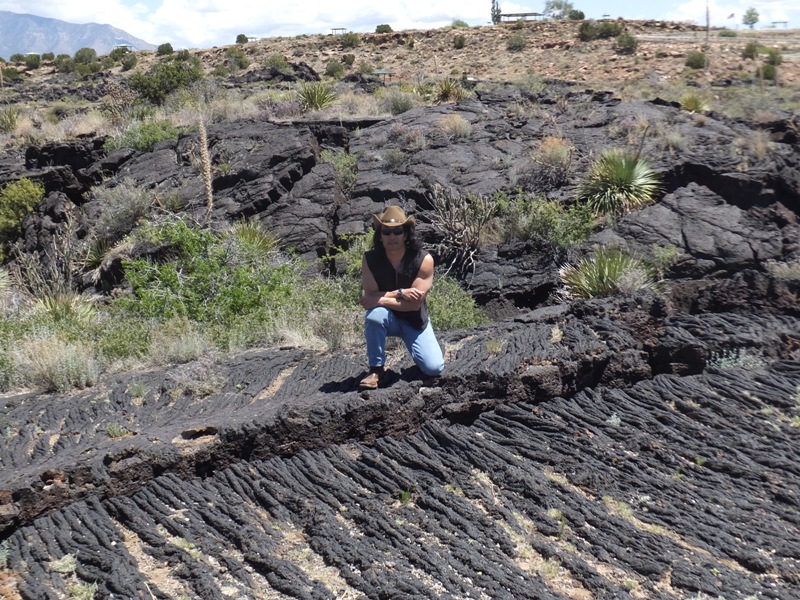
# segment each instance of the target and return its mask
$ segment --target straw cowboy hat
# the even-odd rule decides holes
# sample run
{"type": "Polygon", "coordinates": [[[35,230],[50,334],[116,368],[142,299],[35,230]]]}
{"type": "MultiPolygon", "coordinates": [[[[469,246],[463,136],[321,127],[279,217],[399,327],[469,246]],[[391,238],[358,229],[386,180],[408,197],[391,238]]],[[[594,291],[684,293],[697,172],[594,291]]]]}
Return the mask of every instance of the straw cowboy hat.
{"type": "Polygon", "coordinates": [[[407,224],[414,228],[416,223],[414,216],[407,216],[403,210],[397,206],[387,206],[382,213],[373,215],[373,225],[375,229],[379,229],[383,226],[394,227],[398,227],[407,224]]]}

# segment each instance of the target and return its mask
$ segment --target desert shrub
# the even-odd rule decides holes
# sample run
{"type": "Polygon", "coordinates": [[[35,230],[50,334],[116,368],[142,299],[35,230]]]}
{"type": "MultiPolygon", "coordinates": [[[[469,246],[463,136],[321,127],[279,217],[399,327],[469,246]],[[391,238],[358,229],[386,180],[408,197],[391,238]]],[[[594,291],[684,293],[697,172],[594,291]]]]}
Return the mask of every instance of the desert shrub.
{"type": "Polygon", "coordinates": [[[592,256],[583,258],[575,265],[568,265],[560,269],[560,276],[567,296],[573,298],[587,298],[607,296],[622,293],[631,293],[642,290],[654,290],[657,286],[656,272],[649,264],[616,246],[609,246],[596,249],[592,256]]]}
{"type": "Polygon", "coordinates": [[[43,335],[41,337],[24,340],[12,353],[19,383],[41,387],[46,391],[64,392],[74,388],[82,388],[94,385],[99,375],[99,365],[90,349],[82,343],[65,341],[51,335],[43,335]]]}
{"type": "Polygon", "coordinates": [[[441,331],[473,327],[488,322],[488,318],[481,308],[477,306],[474,299],[467,291],[463,290],[456,279],[441,271],[435,276],[433,285],[426,299],[431,322],[436,329],[441,331]]]}
{"type": "Polygon", "coordinates": [[[156,143],[169,139],[176,139],[180,136],[180,131],[172,125],[170,121],[164,120],[157,121],[135,122],[118,136],[107,139],[103,147],[108,151],[120,148],[132,148],[142,152],[151,150],[156,143]]]}
{"type": "Polygon", "coordinates": [[[330,86],[323,82],[302,82],[299,86],[297,92],[300,103],[304,111],[313,110],[320,110],[329,106],[336,100],[336,94],[330,86]]]}
{"type": "Polygon", "coordinates": [[[358,46],[361,40],[359,34],[352,32],[347,32],[340,35],[339,40],[342,48],[353,48],[358,46]]]}
{"type": "Polygon", "coordinates": [[[767,63],[757,68],[756,73],[756,78],[764,80],[773,81],[776,79],[777,71],[775,65],[767,63]]]}
{"type": "Polygon", "coordinates": [[[624,31],[616,37],[616,49],[619,54],[634,54],[638,46],[638,41],[635,36],[626,31],[624,31]]]}
{"type": "Polygon", "coordinates": [[[244,44],[248,42],[248,38],[247,35],[243,34],[238,34],[235,40],[236,45],[237,44],[244,44]]]}
{"type": "Polygon", "coordinates": [[[25,62],[26,55],[21,53],[15,53],[10,56],[10,62],[21,63],[25,62]]]}
{"type": "Polygon", "coordinates": [[[570,20],[585,20],[585,15],[583,11],[575,9],[570,9],[567,14],[567,18],[570,20]]]}
{"type": "Polygon", "coordinates": [[[732,30],[725,28],[721,30],[720,30],[718,35],[719,37],[732,38],[737,37],[738,33],[734,30],[732,30]]]}
{"type": "Polygon", "coordinates": [[[580,184],[578,192],[579,198],[585,201],[593,212],[614,217],[642,207],[652,202],[654,196],[659,189],[659,179],[648,163],[637,154],[633,154],[625,150],[611,149],[606,151],[590,165],[587,173],[580,184]]]}
{"type": "Polygon", "coordinates": [[[128,71],[135,67],[138,61],[137,56],[133,53],[127,53],[121,60],[122,71],[128,71]]]}
{"type": "Polygon", "coordinates": [[[680,99],[681,109],[686,111],[700,114],[708,112],[709,108],[708,104],[704,96],[697,92],[689,91],[680,99]]]}
{"type": "Polygon", "coordinates": [[[345,65],[351,68],[355,61],[355,55],[350,53],[346,54],[344,54],[341,59],[341,62],[345,65]]]}
{"type": "Polygon", "coordinates": [[[751,41],[747,43],[742,51],[742,57],[748,59],[755,59],[758,57],[760,50],[760,44],[756,41],[751,41]]]}
{"type": "Polygon", "coordinates": [[[331,164],[335,172],[337,182],[342,190],[347,194],[351,193],[355,186],[358,178],[358,172],[357,157],[345,151],[338,152],[328,149],[324,149],[321,153],[320,159],[325,163],[331,164]]]}
{"type": "Polygon", "coordinates": [[[100,215],[95,220],[91,227],[89,237],[93,240],[99,240],[108,245],[116,243],[133,230],[137,222],[149,214],[153,200],[153,195],[130,179],[124,178],[113,185],[98,187],[93,190],[93,196],[99,203],[101,207],[100,215]]]}
{"type": "Polygon", "coordinates": [[[175,51],[170,43],[162,43],[157,47],[156,54],[158,56],[166,56],[171,54],[175,51]]]}
{"type": "Polygon", "coordinates": [[[286,58],[282,55],[278,54],[269,54],[263,61],[263,65],[268,68],[272,68],[282,72],[286,72],[290,71],[291,67],[289,63],[286,58]]]}
{"type": "Polygon", "coordinates": [[[125,55],[129,54],[129,50],[125,47],[117,47],[112,50],[108,55],[111,60],[118,62],[122,60],[125,55]]]}
{"type": "Polygon", "coordinates": [[[529,177],[534,188],[545,190],[559,187],[568,181],[571,167],[574,148],[572,144],[562,138],[552,136],[548,136],[541,141],[537,148],[531,155],[531,159],[533,166],[533,171],[529,177]]]}
{"type": "Polygon", "coordinates": [[[523,35],[519,33],[515,33],[510,36],[507,40],[506,45],[507,50],[513,52],[523,51],[526,46],[526,42],[523,35]]]}
{"type": "Polygon", "coordinates": [[[22,112],[16,107],[11,106],[0,109],[0,132],[8,134],[9,133],[13,133],[17,128],[22,112]]]}
{"type": "Polygon", "coordinates": [[[598,27],[596,21],[592,20],[588,20],[581,23],[578,28],[578,38],[582,41],[590,41],[598,38],[598,27]]]}
{"type": "Polygon", "coordinates": [[[561,247],[565,247],[583,242],[589,237],[593,228],[594,215],[585,204],[579,203],[567,205],[557,200],[550,200],[522,193],[510,198],[501,192],[498,197],[502,208],[500,220],[501,236],[503,240],[524,239],[539,237],[547,240],[561,247]]]}
{"type": "Polygon", "coordinates": [[[7,81],[11,81],[18,80],[22,77],[19,71],[14,67],[5,67],[1,69],[2,73],[2,77],[7,81]]]}
{"type": "Polygon", "coordinates": [[[356,71],[360,74],[363,75],[372,75],[376,69],[375,65],[367,61],[363,61],[358,64],[356,71]]]}
{"type": "Polygon", "coordinates": [[[388,24],[381,24],[377,26],[376,27],[375,32],[379,34],[391,33],[393,31],[392,27],[388,24]]]}
{"type": "Polygon", "coordinates": [[[783,59],[780,49],[774,47],[770,47],[765,49],[765,58],[766,62],[770,65],[777,66],[782,63],[783,59]]]}
{"type": "Polygon", "coordinates": [[[707,57],[705,53],[701,51],[690,51],[687,55],[685,62],[685,66],[694,69],[705,69],[708,65],[708,61],[707,57]]]}
{"type": "Polygon", "coordinates": [[[162,104],[168,95],[176,90],[187,86],[203,78],[203,74],[199,61],[195,60],[162,62],[157,63],[145,73],[136,73],[130,77],[129,84],[131,89],[150,102],[158,105],[162,104]]]}
{"type": "Polygon", "coordinates": [[[460,19],[454,19],[450,25],[454,28],[469,28],[469,24],[465,21],[460,19]]]}
{"type": "Polygon", "coordinates": [[[453,47],[456,49],[463,49],[467,40],[463,34],[458,34],[453,37],[453,47]]]}
{"type": "Polygon", "coordinates": [[[395,173],[403,173],[406,171],[408,163],[408,156],[406,152],[398,149],[388,149],[383,152],[383,159],[385,167],[388,171],[395,173]]]}
{"type": "Polygon", "coordinates": [[[597,35],[598,39],[603,39],[614,38],[620,35],[623,30],[621,24],[615,21],[602,21],[597,28],[597,35]]]}
{"type": "Polygon", "coordinates": [[[233,72],[240,70],[245,69],[249,66],[250,62],[243,50],[231,47],[226,49],[225,54],[225,63],[229,68],[233,72]]]}
{"type": "Polygon", "coordinates": [[[76,51],[73,57],[75,63],[87,65],[96,61],[97,59],[97,55],[96,51],[92,48],[82,48],[76,51]]]}
{"type": "Polygon", "coordinates": [[[455,139],[464,139],[469,137],[472,132],[472,126],[469,121],[460,115],[454,114],[450,114],[443,117],[439,123],[439,127],[449,136],[455,139]]]}
{"type": "Polygon", "coordinates": [[[0,262],[6,258],[6,245],[17,237],[20,227],[25,216],[30,213],[43,198],[45,191],[44,186],[27,178],[22,178],[17,181],[6,184],[0,191],[0,262]]]}
{"type": "Polygon", "coordinates": [[[38,54],[31,54],[26,56],[25,63],[26,67],[31,70],[39,68],[41,64],[41,56],[38,54]]]}
{"type": "Polygon", "coordinates": [[[157,364],[168,364],[172,363],[183,364],[196,360],[202,357],[212,345],[211,341],[198,325],[184,316],[180,316],[161,323],[157,329],[151,333],[148,351],[148,357],[157,364]]]}
{"type": "Polygon", "coordinates": [[[331,58],[326,62],[324,74],[329,77],[337,79],[341,78],[344,74],[344,67],[341,61],[331,58]]]}
{"type": "Polygon", "coordinates": [[[413,93],[405,92],[398,88],[394,87],[387,90],[381,101],[381,106],[393,115],[401,114],[415,107],[419,104],[419,96],[413,93]]]}

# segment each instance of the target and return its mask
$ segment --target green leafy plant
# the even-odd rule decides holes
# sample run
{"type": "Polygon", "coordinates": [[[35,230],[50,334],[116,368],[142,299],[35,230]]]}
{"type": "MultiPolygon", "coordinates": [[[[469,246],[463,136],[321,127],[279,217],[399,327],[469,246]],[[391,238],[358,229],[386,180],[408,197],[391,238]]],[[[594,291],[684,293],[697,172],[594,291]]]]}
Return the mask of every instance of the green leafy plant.
{"type": "Polygon", "coordinates": [[[289,63],[286,58],[282,55],[278,54],[268,54],[263,61],[263,65],[268,68],[272,68],[282,72],[288,72],[291,68],[289,63]]]}
{"type": "Polygon", "coordinates": [[[80,584],[76,584],[70,587],[70,598],[73,600],[94,600],[98,587],[96,583],[84,583],[80,584]]]}
{"type": "Polygon", "coordinates": [[[446,77],[435,82],[433,86],[432,95],[434,102],[439,103],[456,102],[463,99],[468,96],[468,92],[463,88],[460,81],[454,78],[446,77]]]}
{"type": "Polygon", "coordinates": [[[31,70],[38,69],[41,65],[41,56],[38,54],[30,54],[26,56],[25,63],[27,69],[31,70]]]}
{"type": "Polygon", "coordinates": [[[733,38],[738,36],[737,31],[725,28],[721,30],[720,29],[718,36],[720,37],[729,38],[733,38]]]}
{"type": "Polygon", "coordinates": [[[742,57],[748,59],[756,59],[759,55],[760,49],[761,47],[758,41],[749,41],[746,45],[742,51],[742,57]]]}
{"type": "Polygon", "coordinates": [[[119,136],[108,138],[103,146],[108,151],[120,148],[131,148],[144,152],[151,150],[154,145],[159,142],[170,139],[178,139],[180,131],[172,125],[170,121],[164,120],[159,121],[135,122],[119,136]]]}
{"type": "Polygon", "coordinates": [[[244,44],[248,42],[248,36],[244,34],[239,34],[236,36],[235,43],[238,44],[244,44]]]}
{"type": "Polygon", "coordinates": [[[298,96],[302,107],[304,111],[315,110],[321,110],[331,105],[336,99],[336,94],[330,86],[323,82],[302,82],[297,91],[298,96]]]}
{"type": "Polygon", "coordinates": [[[454,19],[451,24],[451,27],[456,28],[469,28],[469,24],[465,21],[460,19],[454,19]]]}
{"type": "Polygon", "coordinates": [[[129,80],[129,87],[143,98],[157,105],[163,104],[169,94],[179,89],[187,87],[193,83],[202,79],[203,73],[199,60],[185,60],[162,62],[157,63],[145,73],[134,73],[129,80]]]}
{"type": "Polygon", "coordinates": [[[466,37],[462,34],[458,34],[453,37],[453,47],[456,49],[463,49],[465,45],[466,41],[466,37]]]}
{"type": "Polygon", "coordinates": [[[342,48],[354,48],[360,45],[361,40],[360,36],[356,33],[352,32],[347,32],[339,35],[339,41],[342,48]]]}
{"type": "Polygon", "coordinates": [[[121,59],[121,63],[122,71],[128,71],[135,67],[138,61],[136,54],[132,53],[128,53],[121,59]]]}
{"type": "Polygon", "coordinates": [[[559,273],[567,296],[573,298],[588,298],[655,289],[657,284],[656,276],[651,266],[644,261],[628,253],[616,246],[608,246],[596,249],[592,256],[583,258],[575,265],[567,265],[561,268],[559,273]]]}
{"type": "Polygon", "coordinates": [[[249,66],[250,62],[245,52],[238,48],[233,48],[231,47],[226,49],[225,54],[225,64],[227,65],[231,72],[234,72],[245,69],[249,66]]]}
{"type": "Polygon", "coordinates": [[[73,58],[76,63],[88,65],[96,61],[97,59],[97,55],[96,51],[92,48],[85,47],[80,49],[76,51],[73,58]]]}
{"type": "Polygon", "coordinates": [[[132,433],[130,430],[124,426],[115,422],[111,422],[106,425],[105,430],[106,435],[111,438],[119,438],[124,437],[132,433]]]}
{"type": "Polygon", "coordinates": [[[398,149],[388,149],[383,152],[383,158],[384,164],[387,170],[394,173],[404,173],[408,165],[409,158],[406,152],[398,149]]]}
{"type": "Polygon", "coordinates": [[[578,193],[580,199],[584,200],[595,214],[615,217],[640,208],[652,202],[659,189],[659,178],[646,161],[638,155],[619,149],[611,149],[606,151],[591,164],[586,175],[580,183],[578,193]]]}
{"type": "Polygon", "coordinates": [[[488,322],[489,320],[486,314],[475,302],[474,298],[460,286],[455,278],[441,271],[435,276],[433,286],[426,300],[431,321],[436,329],[441,331],[474,327],[488,322]]]}
{"type": "Polygon", "coordinates": [[[777,66],[782,63],[783,59],[780,49],[774,47],[770,47],[765,49],[765,58],[766,62],[770,65],[777,66]]]}
{"type": "Polygon", "coordinates": [[[6,256],[7,244],[16,238],[23,220],[44,197],[45,189],[43,185],[34,182],[27,178],[23,178],[7,184],[0,191],[0,261],[6,256]]]}
{"type": "Polygon", "coordinates": [[[528,239],[535,236],[545,239],[561,247],[565,247],[585,241],[592,232],[594,216],[586,204],[576,203],[568,205],[558,200],[549,200],[519,192],[516,196],[509,198],[502,194],[498,198],[502,207],[499,226],[503,240],[520,239],[528,239]]]}
{"type": "Polygon", "coordinates": [[[763,80],[767,81],[774,81],[777,75],[777,71],[776,67],[772,64],[767,63],[757,68],[756,73],[756,77],[763,80]]]}
{"type": "Polygon", "coordinates": [[[332,165],[336,174],[336,180],[340,187],[345,193],[350,194],[355,187],[358,177],[358,170],[357,157],[345,151],[338,152],[328,149],[321,151],[321,161],[332,165]]]}

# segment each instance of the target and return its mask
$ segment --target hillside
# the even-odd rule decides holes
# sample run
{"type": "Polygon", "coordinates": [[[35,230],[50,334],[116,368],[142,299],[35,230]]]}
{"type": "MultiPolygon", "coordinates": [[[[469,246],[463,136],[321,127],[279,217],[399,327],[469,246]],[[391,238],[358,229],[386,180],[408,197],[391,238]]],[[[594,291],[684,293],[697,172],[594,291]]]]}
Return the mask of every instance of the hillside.
{"type": "MultiPolygon", "coordinates": [[[[284,599],[800,600],[800,143],[795,32],[769,32],[784,56],[778,85],[743,77],[754,61],[740,59],[747,36],[709,39],[709,68],[686,69],[686,55],[703,43],[701,32],[676,24],[627,24],[642,40],[636,55],[618,55],[611,41],[575,42],[575,24],[530,23],[520,31],[506,26],[362,36],[352,49],[335,36],[304,36],[194,51],[208,77],[155,105],[112,105],[130,74],[118,66],[83,77],[40,66],[4,88],[5,114],[20,111],[1,138],[0,189],[41,188],[41,197],[21,218],[0,283],[0,597],[26,599],[284,599]],[[439,379],[423,378],[401,344],[389,345],[386,384],[371,392],[357,387],[366,370],[357,266],[375,214],[392,202],[417,216],[417,233],[438,264],[429,307],[447,363],[439,379]],[[315,80],[330,61],[352,53],[354,73],[362,61],[390,72],[385,83],[373,77],[327,78],[338,94],[326,108],[301,107],[297,80],[315,80]],[[465,75],[469,93],[433,97],[443,75],[465,75]],[[684,93],[701,90],[713,109],[681,106],[684,93]],[[245,52],[251,64],[231,69],[229,48],[245,52]],[[615,155],[636,168],[603,171],[615,155]],[[525,49],[508,52],[508,38],[524,34],[525,49]],[[410,101],[395,112],[385,99],[393,94],[410,101]],[[460,30],[468,38],[462,51],[451,47],[460,30]],[[270,68],[275,54],[292,68],[270,68]]],[[[174,60],[141,51],[135,71],[174,60]]]]}

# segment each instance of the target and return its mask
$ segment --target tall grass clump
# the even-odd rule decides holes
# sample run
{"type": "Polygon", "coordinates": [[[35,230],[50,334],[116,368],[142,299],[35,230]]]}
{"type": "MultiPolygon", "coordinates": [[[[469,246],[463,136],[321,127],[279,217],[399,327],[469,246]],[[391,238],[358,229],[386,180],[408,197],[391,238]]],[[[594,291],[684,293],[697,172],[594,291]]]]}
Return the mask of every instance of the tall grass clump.
{"type": "Polygon", "coordinates": [[[398,115],[408,111],[417,106],[420,101],[420,97],[416,94],[404,91],[398,88],[394,87],[386,91],[381,101],[381,106],[393,115],[398,115]]]}
{"type": "Polygon", "coordinates": [[[574,265],[566,265],[560,269],[560,275],[567,297],[585,299],[639,291],[656,289],[657,284],[656,275],[653,268],[644,261],[615,246],[597,248],[592,255],[584,258],[574,265]]]}
{"type": "Polygon", "coordinates": [[[460,115],[454,114],[450,114],[445,116],[440,120],[439,125],[440,129],[453,139],[464,139],[469,137],[472,132],[472,126],[469,121],[460,115]]]}
{"type": "Polygon", "coordinates": [[[8,134],[13,133],[17,128],[22,113],[17,107],[5,107],[0,110],[0,132],[8,134]]]}
{"type": "Polygon", "coordinates": [[[680,100],[681,109],[689,112],[701,114],[705,113],[709,111],[709,107],[708,103],[703,95],[697,92],[689,91],[680,100]]]}
{"type": "Polygon", "coordinates": [[[647,161],[638,155],[622,149],[611,149],[606,151],[591,164],[586,175],[579,185],[578,194],[580,199],[586,201],[591,210],[598,215],[608,215],[612,218],[643,207],[652,202],[655,195],[659,190],[659,177],[652,169],[647,161]]]}
{"type": "Polygon", "coordinates": [[[76,388],[90,387],[95,384],[99,375],[99,366],[90,348],[80,342],[65,341],[48,332],[39,337],[24,340],[13,353],[16,372],[20,378],[19,383],[42,388],[46,391],[63,392],[76,388]]]}
{"type": "Polygon", "coordinates": [[[565,139],[555,136],[546,136],[539,144],[530,156],[533,168],[531,174],[527,177],[535,189],[547,190],[560,187],[569,180],[574,150],[573,145],[565,139]]]}
{"type": "Polygon", "coordinates": [[[329,85],[323,82],[302,82],[297,90],[300,103],[304,111],[315,110],[321,110],[333,104],[336,99],[337,95],[329,85]]]}
{"type": "Polygon", "coordinates": [[[143,152],[149,151],[159,142],[170,139],[177,140],[180,135],[180,130],[173,126],[169,120],[159,120],[157,121],[134,122],[119,135],[106,140],[104,148],[107,152],[120,148],[131,148],[143,152]]]}

